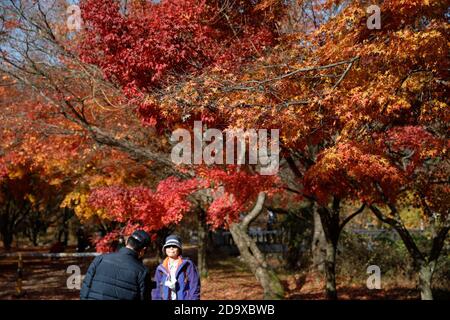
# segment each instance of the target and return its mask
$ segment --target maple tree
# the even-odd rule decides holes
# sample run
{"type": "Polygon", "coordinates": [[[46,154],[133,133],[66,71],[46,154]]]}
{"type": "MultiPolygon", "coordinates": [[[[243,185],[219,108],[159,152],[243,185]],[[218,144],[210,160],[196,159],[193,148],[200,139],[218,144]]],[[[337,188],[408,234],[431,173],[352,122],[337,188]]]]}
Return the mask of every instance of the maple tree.
{"type": "Polygon", "coordinates": [[[129,234],[137,228],[141,228],[152,234],[166,226],[172,223],[176,224],[182,219],[185,212],[189,211],[190,207],[190,203],[185,198],[197,185],[196,181],[180,181],[173,177],[160,181],[154,193],[151,189],[140,186],[132,188],[114,186],[95,189],[90,193],[89,205],[95,209],[102,209],[107,210],[108,218],[123,224],[122,231],[124,236],[129,234]]]}
{"type": "Polygon", "coordinates": [[[65,199],[81,216],[117,220],[121,225],[99,244],[99,249],[106,249],[105,243],[138,224],[153,232],[177,222],[187,213],[199,209],[206,225],[229,227],[247,263],[264,287],[266,296],[282,296],[278,281],[266,281],[272,272],[261,267],[267,263],[245,234],[249,224],[261,211],[267,194],[294,193],[297,201],[310,201],[320,218],[326,241],[325,273],[327,298],[337,298],[335,274],[337,247],[341,232],[348,222],[366,208],[397,230],[419,268],[421,298],[431,298],[431,276],[448,230],[448,119],[448,3],[444,1],[406,1],[396,0],[375,2],[381,9],[381,29],[368,29],[367,1],[288,1],[162,1],[158,4],[147,1],[127,1],[127,5],[111,0],[82,0],[83,31],[68,38],[64,24],[55,23],[35,5],[6,8],[13,18],[0,36],[11,43],[12,30],[27,32],[25,27],[40,30],[41,43],[24,38],[13,55],[11,47],[1,50],[2,70],[40,93],[44,102],[35,108],[52,108],[63,118],[57,124],[68,123],[90,144],[111,147],[116,151],[93,152],[95,166],[103,164],[119,174],[97,170],[84,171],[83,183],[65,199]],[[170,160],[170,133],[177,128],[192,130],[194,121],[202,121],[207,128],[280,129],[281,151],[280,180],[254,175],[256,165],[226,166],[175,166],[170,160]],[[431,238],[432,245],[428,255],[417,247],[402,222],[398,207],[418,205],[435,231],[431,238]],[[36,64],[24,46],[42,49],[59,64],[48,58],[44,64],[36,64]],[[141,174],[129,179],[134,170],[120,170],[120,163],[129,165],[134,160],[141,174]],[[343,218],[343,201],[353,201],[358,209],[343,218]],[[239,212],[249,212],[244,221],[239,221],[239,212]]]}
{"type": "MultiPolygon", "coordinates": [[[[448,114],[444,112],[446,91],[444,82],[447,63],[448,46],[429,47],[431,41],[444,42],[446,31],[445,13],[446,7],[444,2],[417,2],[407,8],[394,1],[380,4],[384,22],[382,30],[370,31],[365,25],[366,16],[363,6],[355,3],[346,7],[341,16],[327,23],[320,29],[319,38],[324,43],[315,57],[339,60],[351,58],[337,82],[331,82],[327,90],[318,102],[321,109],[326,111],[329,106],[332,112],[320,118],[321,125],[313,129],[316,134],[330,133],[334,135],[324,140],[326,144],[321,152],[309,147],[300,157],[300,163],[312,165],[304,173],[307,192],[322,204],[319,208],[325,233],[333,245],[330,250],[328,274],[333,273],[335,248],[342,227],[339,223],[339,201],[346,196],[368,204],[379,201],[393,204],[408,181],[416,181],[417,176],[410,175],[416,166],[411,165],[406,168],[394,164],[392,157],[376,144],[384,140],[383,146],[391,143],[398,148],[396,156],[403,162],[431,161],[446,162],[448,157],[445,142],[435,142],[445,136],[445,125],[448,114]],[[435,106],[436,117],[430,117],[430,105],[435,106]],[[425,83],[429,86],[427,96],[422,95],[425,83]],[[333,203],[328,209],[323,206],[328,200],[333,203]],[[327,127],[327,119],[333,125],[327,127]],[[421,150],[425,145],[430,149],[421,150]]],[[[434,255],[438,252],[447,231],[444,215],[442,228],[435,238],[434,255]]],[[[430,298],[430,289],[421,281],[422,298],[430,298]]],[[[328,284],[331,297],[335,296],[334,280],[331,276],[328,284]]],[[[445,186],[446,180],[444,173],[440,180],[445,186]]],[[[400,234],[405,234],[404,229],[396,228],[400,234]]],[[[407,248],[409,242],[402,236],[407,248]]]]}
{"type": "Polygon", "coordinates": [[[1,153],[0,159],[3,169],[1,182],[2,186],[1,207],[3,241],[6,248],[10,247],[12,239],[21,231],[30,238],[33,243],[37,245],[38,238],[50,225],[54,226],[59,222],[60,235],[69,232],[65,229],[66,221],[71,216],[66,211],[61,210],[59,206],[65,195],[72,188],[77,175],[75,167],[84,165],[82,158],[90,153],[85,147],[85,138],[74,133],[74,129],[70,122],[62,123],[60,118],[53,116],[51,109],[35,103],[35,95],[23,96],[20,86],[11,77],[3,76],[2,81],[1,104],[2,112],[0,117],[2,124],[0,149],[1,153]]]}
{"type": "MultiPolygon", "coordinates": [[[[38,49],[48,49],[49,55],[57,55],[61,62],[66,63],[66,68],[56,68],[48,61],[44,68],[37,64],[23,64],[20,59],[16,60],[17,56],[28,57],[21,47],[17,48],[17,55],[10,55],[8,51],[3,51],[5,65],[11,67],[19,69],[13,73],[7,68],[4,72],[9,72],[16,78],[29,84],[42,95],[46,104],[54,105],[59,113],[74,124],[80,133],[92,138],[96,143],[111,146],[127,153],[132,159],[137,160],[145,165],[150,161],[153,168],[158,169],[158,163],[164,167],[158,176],[164,177],[164,168],[178,176],[187,176],[180,171],[174,170],[173,165],[167,158],[167,139],[160,135],[156,143],[156,139],[148,141],[149,131],[136,127],[129,115],[129,110],[133,111],[133,106],[137,104],[141,113],[142,107],[140,99],[133,99],[125,101],[119,94],[123,92],[128,96],[137,88],[119,81],[118,85],[124,86],[117,91],[117,82],[112,85],[107,84],[96,68],[85,64],[89,59],[83,49],[78,60],[72,53],[73,44],[62,37],[62,32],[48,27],[48,17],[53,15],[46,11],[37,2],[37,6],[30,3],[29,6],[7,7],[14,17],[14,13],[26,27],[37,28],[44,38],[47,47],[38,49]],[[125,122],[125,127],[120,132],[116,125],[122,115],[129,119],[125,122]],[[77,79],[85,79],[80,83],[69,86],[75,73],[77,79]],[[156,144],[157,152],[152,152],[148,142],[156,144]],[[140,139],[138,131],[143,132],[148,135],[140,139]],[[24,73],[37,76],[30,80],[24,73]],[[36,20],[43,23],[36,24],[36,20]]],[[[99,182],[91,170],[88,180],[85,185],[78,186],[76,190],[68,195],[63,205],[68,206],[73,206],[80,217],[91,215],[95,213],[89,206],[87,202],[92,187],[111,183],[107,181],[99,182]]],[[[102,6],[93,11],[85,10],[83,12],[95,12],[101,15],[103,10],[118,9],[114,4],[110,6],[102,6]]],[[[226,22],[228,32],[221,32],[232,40],[235,36],[230,27],[231,19],[226,22]]],[[[229,50],[229,43],[224,42],[222,38],[214,40],[216,47],[220,45],[229,50]]],[[[94,30],[100,18],[96,16],[91,19],[87,16],[86,23],[92,22],[94,30]]],[[[137,15],[140,24],[148,22],[148,17],[137,15]]],[[[83,45],[88,45],[89,41],[86,37],[80,40],[83,45]]],[[[89,26],[84,37],[97,36],[89,32],[89,26]]],[[[86,2],[81,5],[98,6],[93,2],[86,2]]],[[[216,38],[221,27],[216,23],[216,38]]],[[[236,47],[227,54],[236,54],[236,47]]],[[[35,43],[29,42],[25,45],[32,47],[35,43]]],[[[183,14],[179,14],[178,19],[184,19],[183,14]]],[[[123,61],[115,56],[113,61],[123,61]]],[[[21,29],[19,23],[19,30],[26,33],[25,29],[21,29]]],[[[127,68],[133,67],[128,61],[127,68]]],[[[96,48],[101,49],[101,45],[96,44],[96,48]]],[[[209,54],[213,54],[217,51],[211,50],[209,54]]],[[[125,27],[129,21],[123,21],[125,27]]],[[[154,82],[145,85],[156,85],[154,82]]],[[[257,42],[257,46],[265,44],[257,42]]],[[[120,179],[114,182],[120,184],[120,179]]]]}
{"type": "MultiPolygon", "coordinates": [[[[265,25],[259,14],[255,15],[248,3],[240,2],[238,12],[236,6],[221,6],[222,13],[217,14],[218,4],[201,2],[193,5],[191,0],[183,3],[167,1],[157,5],[148,4],[151,10],[143,11],[147,14],[131,13],[137,8],[132,8],[129,15],[120,15],[117,7],[112,6],[107,2],[97,4],[96,10],[86,10],[85,22],[89,23],[82,42],[81,56],[84,62],[96,63],[110,80],[120,83],[125,94],[132,97],[132,101],[138,105],[137,110],[144,125],[155,127],[159,132],[169,130],[179,121],[169,122],[166,116],[173,112],[173,107],[163,109],[153,103],[148,95],[149,92],[156,92],[167,83],[171,83],[178,78],[183,78],[186,73],[194,76],[205,69],[219,65],[232,69],[237,66],[236,59],[242,61],[273,41],[273,34],[268,27],[274,22],[265,25]],[[112,23],[104,23],[104,14],[113,19],[112,23]],[[101,61],[95,61],[96,53],[101,53],[101,61]],[[162,44],[160,37],[161,32],[167,36],[162,44]],[[144,32],[146,41],[138,41],[144,32]],[[92,36],[98,33],[106,36],[100,38],[92,36]],[[244,16],[246,23],[237,24],[244,16]],[[105,46],[108,54],[104,60],[105,46]],[[162,49],[164,54],[154,54],[162,49]],[[185,37],[186,32],[190,34],[189,38],[185,37]],[[211,7],[216,10],[212,15],[211,7]],[[158,36],[158,42],[153,38],[158,36]],[[91,46],[92,41],[96,44],[91,46]]],[[[215,216],[221,213],[207,210],[206,220],[215,224],[224,224],[215,216]]],[[[209,111],[203,110],[198,113],[200,119],[208,121],[209,111]]],[[[240,195],[236,207],[243,207],[245,198],[240,195]]],[[[211,204],[211,209],[223,204],[216,200],[211,204]]],[[[87,1],[83,3],[86,7],[93,6],[93,2],[87,1]]],[[[189,123],[197,118],[197,114],[191,117],[189,123]]],[[[228,213],[236,215],[237,209],[228,213]]],[[[188,128],[188,123],[183,124],[188,128]]]]}
{"type": "MultiPolygon", "coordinates": [[[[419,277],[419,286],[422,299],[433,299],[432,288],[432,277],[450,227],[450,222],[448,208],[448,141],[434,131],[433,133],[426,130],[425,123],[421,122],[422,126],[407,126],[389,129],[383,142],[386,155],[396,167],[400,169],[404,177],[404,184],[400,189],[395,198],[389,198],[388,194],[378,188],[376,194],[387,209],[387,214],[374,203],[370,207],[373,213],[382,221],[388,224],[398,232],[413,260],[414,265],[419,277]],[[410,205],[419,209],[430,230],[427,236],[427,245],[421,247],[408,230],[404,217],[399,212],[401,208],[410,205]]],[[[427,126],[429,130],[437,126],[427,126]]]]}
{"type": "MultiPolygon", "coordinates": [[[[213,126],[226,120],[229,126],[249,128],[262,127],[280,128],[286,162],[299,179],[296,192],[319,204],[318,209],[328,242],[326,265],[328,297],[336,298],[335,269],[335,255],[340,232],[350,218],[363,211],[363,206],[341,222],[339,218],[341,198],[352,198],[364,204],[381,200],[377,191],[379,186],[391,199],[395,199],[400,188],[405,181],[404,173],[392,164],[382,150],[373,145],[376,135],[394,126],[400,129],[409,125],[425,125],[428,131],[446,137],[442,120],[448,119],[445,100],[446,92],[445,83],[448,49],[445,41],[447,30],[445,1],[417,2],[406,7],[403,2],[391,1],[380,4],[384,22],[382,30],[368,30],[366,23],[368,17],[363,4],[342,2],[341,10],[332,18],[316,25],[316,30],[287,35],[270,54],[249,65],[240,74],[230,73],[223,75],[219,69],[186,82],[166,88],[163,95],[156,100],[163,109],[176,104],[180,113],[171,113],[170,117],[182,118],[198,110],[205,110],[214,106],[214,115],[208,119],[213,126]],[[427,95],[422,94],[426,85],[429,89],[427,95]],[[433,119],[432,123],[421,123],[426,119],[433,119]],[[430,48],[431,42],[440,44],[430,48]],[[429,113],[436,112],[436,118],[429,113]]],[[[328,1],[315,7],[326,11],[337,2],[328,1]]],[[[413,130],[405,130],[414,138],[424,137],[413,130]]],[[[440,156],[446,158],[445,152],[440,156]]]]}

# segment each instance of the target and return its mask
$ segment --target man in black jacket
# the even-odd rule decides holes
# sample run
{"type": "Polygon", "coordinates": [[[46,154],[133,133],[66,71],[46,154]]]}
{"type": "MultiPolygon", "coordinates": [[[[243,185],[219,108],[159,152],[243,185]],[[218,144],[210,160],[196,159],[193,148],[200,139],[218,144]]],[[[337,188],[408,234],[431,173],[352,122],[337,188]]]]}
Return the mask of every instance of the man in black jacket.
{"type": "Polygon", "coordinates": [[[121,248],[118,252],[103,255],[96,257],[89,267],[80,292],[80,299],[85,300],[150,300],[150,278],[148,270],[143,264],[141,260],[150,242],[150,236],[143,230],[136,231],[128,238],[126,247],[121,248]]]}

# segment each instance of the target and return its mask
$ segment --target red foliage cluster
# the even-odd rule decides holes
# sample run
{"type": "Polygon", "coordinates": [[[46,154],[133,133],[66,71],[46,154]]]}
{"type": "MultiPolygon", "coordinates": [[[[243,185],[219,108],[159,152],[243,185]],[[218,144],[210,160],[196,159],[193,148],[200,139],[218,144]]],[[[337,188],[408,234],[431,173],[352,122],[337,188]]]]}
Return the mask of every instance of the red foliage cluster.
{"type": "Polygon", "coordinates": [[[121,233],[119,230],[114,230],[103,237],[91,238],[92,242],[95,243],[97,253],[98,252],[105,253],[114,252],[116,248],[116,244],[119,237],[120,237],[121,233]]]}
{"type": "Polygon", "coordinates": [[[184,214],[190,210],[192,204],[185,198],[199,187],[196,179],[181,181],[173,176],[160,182],[155,192],[149,188],[141,186],[137,187],[125,187],[119,186],[105,187],[94,189],[90,195],[89,202],[93,208],[106,210],[108,216],[111,220],[119,222],[123,226],[96,242],[99,247],[110,247],[111,241],[121,235],[128,235],[138,228],[151,232],[156,231],[172,223],[176,224],[183,218],[184,214]]]}
{"type": "Polygon", "coordinates": [[[404,180],[402,172],[385,158],[366,147],[351,142],[339,144],[332,148],[324,150],[318,157],[317,162],[305,173],[305,191],[316,198],[320,203],[325,204],[329,202],[331,195],[343,198],[347,197],[361,199],[365,202],[369,203],[380,200],[378,187],[389,196],[395,197],[404,180]]]}
{"type": "Polygon", "coordinates": [[[118,82],[130,96],[134,89],[146,90],[154,86],[162,85],[179,74],[194,73],[208,66],[216,63],[222,66],[227,63],[236,67],[236,62],[250,55],[255,54],[254,50],[269,44],[274,40],[272,29],[262,23],[262,19],[248,9],[241,13],[236,9],[227,15],[227,19],[219,14],[217,8],[218,4],[213,1],[181,0],[164,0],[157,4],[147,2],[141,5],[128,8],[128,14],[122,14],[119,2],[112,0],[81,0],[82,17],[86,26],[80,49],[81,58],[86,62],[98,65],[108,78],[118,82]],[[235,26],[236,22],[246,20],[245,26],[235,26]]]}
{"type": "Polygon", "coordinates": [[[386,151],[398,157],[403,157],[403,161],[405,162],[405,171],[410,174],[419,166],[422,164],[425,159],[437,155],[441,149],[445,146],[445,143],[430,133],[420,126],[406,126],[402,127],[395,127],[387,131],[385,135],[385,143],[387,146],[386,151]]]}
{"type": "Polygon", "coordinates": [[[213,200],[210,205],[207,211],[207,221],[213,228],[226,227],[239,219],[239,214],[247,212],[252,206],[259,193],[265,191],[269,196],[276,192],[280,186],[280,179],[276,176],[262,176],[258,174],[254,174],[238,169],[230,165],[227,171],[215,168],[210,170],[206,168],[199,170],[198,175],[208,182],[213,200]]]}
{"type": "Polygon", "coordinates": [[[146,8],[145,13],[134,12],[128,16],[121,14],[118,1],[109,0],[98,1],[86,0],[81,3],[83,20],[88,24],[81,52],[82,58],[87,62],[99,65],[108,77],[118,81],[121,85],[140,88],[161,82],[163,74],[168,71],[180,71],[184,68],[193,69],[188,63],[188,58],[199,63],[203,62],[209,57],[206,53],[210,36],[212,30],[206,25],[199,23],[210,14],[206,4],[194,6],[188,1],[167,1],[160,5],[150,5],[146,8]]]}
{"type": "MultiPolygon", "coordinates": [[[[254,4],[245,1],[226,7],[221,1],[173,0],[164,0],[157,4],[148,1],[138,4],[134,2],[124,11],[119,2],[112,0],[84,0],[80,3],[85,27],[79,46],[79,55],[83,61],[100,67],[107,78],[121,86],[130,104],[137,106],[137,114],[141,118],[143,125],[156,127],[159,131],[171,125],[166,112],[161,111],[158,106],[145,100],[145,94],[156,88],[163,87],[185,75],[195,75],[218,65],[222,70],[236,70],[251,57],[260,55],[264,49],[275,42],[274,23],[263,18],[264,12],[254,11],[254,4]]],[[[202,120],[206,123],[215,118],[211,115],[202,113],[202,120]]]]}
{"type": "Polygon", "coordinates": [[[103,251],[112,250],[112,244],[121,235],[128,235],[138,228],[143,229],[151,233],[171,224],[177,224],[191,208],[191,204],[186,197],[199,190],[209,190],[213,200],[207,211],[207,221],[213,228],[226,227],[231,223],[239,219],[239,214],[250,209],[259,192],[265,191],[269,196],[276,192],[280,182],[277,176],[263,176],[247,172],[243,170],[239,171],[234,167],[230,167],[227,171],[215,168],[214,169],[202,168],[197,171],[197,179],[182,180],[172,177],[160,182],[155,191],[145,187],[123,187],[119,186],[98,188],[93,190],[89,199],[90,205],[95,209],[103,209],[107,211],[108,217],[112,220],[120,223],[122,227],[96,241],[98,250],[103,251]]]}

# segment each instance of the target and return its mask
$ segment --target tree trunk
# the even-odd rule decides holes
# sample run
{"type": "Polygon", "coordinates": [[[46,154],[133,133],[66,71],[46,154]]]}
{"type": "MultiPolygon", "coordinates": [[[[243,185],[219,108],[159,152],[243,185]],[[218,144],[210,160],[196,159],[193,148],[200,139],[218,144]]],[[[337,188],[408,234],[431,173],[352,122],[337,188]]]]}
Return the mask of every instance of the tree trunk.
{"type": "Polygon", "coordinates": [[[317,204],[314,204],[313,209],[313,216],[314,228],[312,246],[312,258],[314,267],[319,271],[324,271],[324,265],[326,253],[326,243],[325,236],[319,214],[317,210],[317,204]]]}
{"type": "Polygon", "coordinates": [[[336,277],[336,254],[337,248],[332,242],[328,242],[326,245],[325,269],[326,281],[326,295],[327,299],[332,300],[337,300],[336,277]]]}
{"type": "Polygon", "coordinates": [[[201,278],[206,278],[208,275],[208,271],[206,261],[206,253],[208,241],[208,227],[206,221],[206,216],[204,210],[200,208],[198,215],[198,249],[197,260],[198,271],[201,278]]]}
{"type": "Polygon", "coordinates": [[[13,232],[12,228],[13,224],[11,222],[10,216],[11,214],[9,210],[10,206],[8,205],[4,213],[1,214],[0,219],[0,230],[1,236],[3,243],[4,249],[8,251],[11,250],[13,239],[13,232]]]}
{"type": "Polygon", "coordinates": [[[336,277],[336,255],[338,242],[341,230],[350,219],[360,212],[361,212],[363,207],[348,217],[341,225],[340,220],[340,199],[335,197],[333,200],[331,209],[323,206],[318,206],[317,212],[320,216],[320,220],[322,225],[326,241],[325,271],[326,285],[326,298],[332,300],[337,300],[336,277]]]}
{"type": "Polygon", "coordinates": [[[242,222],[238,223],[233,223],[230,227],[230,232],[243,260],[260,283],[264,291],[264,299],[280,299],[284,298],[284,289],[278,277],[275,273],[268,265],[264,255],[257,246],[256,242],[248,235],[248,227],[251,221],[252,221],[261,213],[265,199],[265,193],[260,193],[255,206],[250,213],[246,216],[242,222]]]}
{"type": "MultiPolygon", "coordinates": [[[[383,214],[381,210],[372,205],[370,208],[377,218],[393,227],[397,231],[414,262],[419,275],[419,288],[422,300],[433,300],[433,296],[431,286],[432,278],[436,265],[438,259],[441,253],[447,234],[450,229],[449,225],[440,226],[434,230],[432,238],[432,247],[428,255],[422,253],[416,244],[414,239],[404,225],[395,206],[390,205],[391,214],[387,215],[383,214]]],[[[436,220],[433,221],[437,224],[436,220]]]]}
{"type": "Polygon", "coordinates": [[[239,250],[241,257],[262,286],[264,291],[264,299],[282,299],[284,296],[284,289],[277,275],[268,266],[264,256],[257,246],[256,243],[239,224],[236,223],[229,227],[234,241],[239,250]]]}
{"type": "Polygon", "coordinates": [[[435,265],[435,261],[428,263],[424,261],[420,263],[419,264],[419,288],[422,301],[423,300],[433,300],[433,296],[431,287],[433,272],[434,274],[435,265]]]}
{"type": "Polygon", "coordinates": [[[34,247],[37,247],[38,245],[38,236],[37,232],[35,233],[33,232],[31,237],[32,239],[31,238],[34,247]]]}
{"type": "Polygon", "coordinates": [[[67,246],[68,242],[68,221],[70,218],[70,213],[68,208],[64,208],[63,210],[62,219],[62,223],[61,223],[58,235],[58,242],[60,242],[64,244],[64,246],[67,246]]]}
{"type": "Polygon", "coordinates": [[[11,250],[12,243],[13,241],[13,237],[12,233],[8,231],[4,231],[2,235],[3,245],[4,245],[4,249],[8,251],[11,250]]]}

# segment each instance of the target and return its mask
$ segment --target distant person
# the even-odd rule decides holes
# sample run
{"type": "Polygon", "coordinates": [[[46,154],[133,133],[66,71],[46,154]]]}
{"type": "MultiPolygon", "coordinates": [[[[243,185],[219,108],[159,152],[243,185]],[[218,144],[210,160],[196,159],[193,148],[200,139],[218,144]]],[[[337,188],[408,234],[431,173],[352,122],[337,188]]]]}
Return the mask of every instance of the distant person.
{"type": "Polygon", "coordinates": [[[89,244],[88,239],[87,239],[85,230],[83,226],[79,227],[81,228],[78,228],[76,233],[77,239],[77,247],[76,251],[79,252],[83,252],[88,248],[89,244]]]}
{"type": "Polygon", "coordinates": [[[134,232],[128,239],[125,247],[121,248],[118,252],[106,254],[96,257],[90,266],[85,277],[80,293],[81,300],[150,300],[150,279],[148,269],[142,264],[142,259],[150,243],[150,237],[144,230],[139,230],[134,232]]]}
{"type": "Polygon", "coordinates": [[[274,228],[275,223],[277,222],[277,218],[275,213],[270,210],[268,210],[267,225],[267,229],[268,231],[272,231],[274,228]]]}
{"type": "Polygon", "coordinates": [[[156,268],[155,276],[156,288],[152,290],[152,298],[155,300],[200,300],[200,280],[197,269],[193,262],[188,257],[182,257],[182,243],[180,238],[176,235],[171,235],[166,238],[163,248],[163,253],[167,256],[161,264],[156,268]]]}

